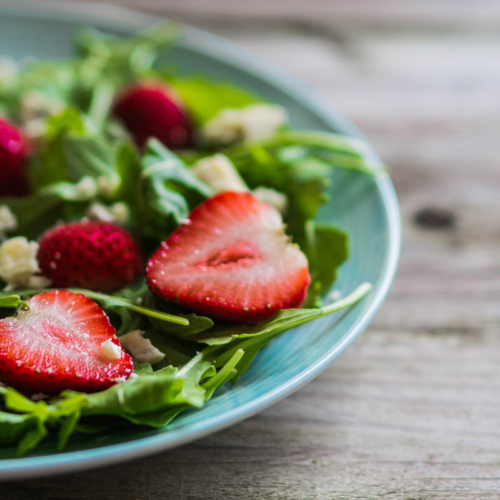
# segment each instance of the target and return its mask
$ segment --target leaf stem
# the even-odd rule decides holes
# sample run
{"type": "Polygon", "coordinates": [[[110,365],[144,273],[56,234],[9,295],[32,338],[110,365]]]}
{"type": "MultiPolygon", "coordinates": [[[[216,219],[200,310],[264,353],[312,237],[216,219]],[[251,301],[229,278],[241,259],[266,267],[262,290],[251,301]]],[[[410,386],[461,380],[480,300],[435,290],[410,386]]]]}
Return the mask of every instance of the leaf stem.
{"type": "Polygon", "coordinates": [[[361,300],[372,288],[372,284],[365,282],[360,285],[350,294],[346,297],[329,305],[322,308],[321,309],[325,314],[329,314],[351,306],[355,304],[361,300]]]}

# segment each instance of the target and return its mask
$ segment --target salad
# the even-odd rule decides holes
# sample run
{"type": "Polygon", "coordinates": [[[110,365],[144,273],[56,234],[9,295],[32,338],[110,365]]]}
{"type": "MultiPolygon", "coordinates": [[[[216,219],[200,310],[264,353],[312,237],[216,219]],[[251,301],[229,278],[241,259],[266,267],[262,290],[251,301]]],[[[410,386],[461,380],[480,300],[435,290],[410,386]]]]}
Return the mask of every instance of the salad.
{"type": "Polygon", "coordinates": [[[362,141],[330,133],[291,130],[283,108],[229,82],[213,80],[203,75],[182,76],[168,64],[168,49],[180,34],[177,26],[163,23],[126,40],[86,29],[75,35],[75,58],[63,62],[33,61],[21,68],[11,60],[0,60],[0,445],[16,444],[19,457],[28,452],[50,433],[57,433],[60,451],[74,432],[94,433],[125,424],[162,428],[186,408],[201,408],[224,383],[236,383],[264,346],[286,330],[356,304],[371,288],[365,282],[345,298],[335,301],[331,289],[341,264],[349,257],[349,237],[341,228],[314,220],[319,208],[328,200],[327,190],[333,168],[354,169],[372,176],[381,169],[362,141]],[[158,65],[160,53],[167,64],[158,65]]]}

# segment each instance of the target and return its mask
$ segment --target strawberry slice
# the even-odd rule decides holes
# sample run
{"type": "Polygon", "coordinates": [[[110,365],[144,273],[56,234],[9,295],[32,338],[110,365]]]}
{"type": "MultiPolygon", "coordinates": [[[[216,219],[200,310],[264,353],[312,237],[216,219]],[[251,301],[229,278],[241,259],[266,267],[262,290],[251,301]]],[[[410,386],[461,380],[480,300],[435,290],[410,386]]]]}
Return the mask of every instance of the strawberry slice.
{"type": "Polygon", "coordinates": [[[192,125],[189,119],[184,105],[173,89],[158,81],[143,80],[133,84],[120,91],[113,108],[114,115],[120,119],[133,136],[136,143],[139,147],[143,147],[149,137],[156,137],[170,149],[186,148],[190,145],[192,137],[192,125]]]}
{"type": "Polygon", "coordinates": [[[307,259],[297,246],[291,243],[285,234],[282,218],[278,211],[269,205],[258,201],[249,193],[225,192],[209,199],[192,211],[187,224],[182,224],[162,245],[149,260],[146,271],[148,283],[153,292],[168,301],[173,301],[196,312],[218,320],[242,323],[258,323],[270,317],[279,309],[300,307],[306,295],[310,279],[307,259]]]}
{"type": "Polygon", "coordinates": [[[26,310],[20,309],[15,316],[0,320],[0,377],[2,381],[18,390],[31,393],[57,394],[66,389],[90,393],[103,390],[129,377],[132,371],[133,363],[131,357],[121,349],[116,333],[107,316],[96,303],[84,295],[61,290],[56,290],[39,294],[28,300],[26,310]]]}

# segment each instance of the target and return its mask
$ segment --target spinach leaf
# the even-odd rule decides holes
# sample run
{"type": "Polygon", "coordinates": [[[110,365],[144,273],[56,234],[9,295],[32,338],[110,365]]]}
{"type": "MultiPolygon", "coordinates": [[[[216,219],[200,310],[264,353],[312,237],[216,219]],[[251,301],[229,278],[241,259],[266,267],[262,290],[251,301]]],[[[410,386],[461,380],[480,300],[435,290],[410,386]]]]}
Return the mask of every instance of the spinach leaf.
{"type": "Polygon", "coordinates": [[[157,241],[163,241],[188,215],[192,209],[213,194],[212,189],[195,177],[179,157],[165,147],[156,139],[152,138],[148,142],[141,161],[141,174],[139,192],[139,199],[143,220],[143,234],[157,241]]]}

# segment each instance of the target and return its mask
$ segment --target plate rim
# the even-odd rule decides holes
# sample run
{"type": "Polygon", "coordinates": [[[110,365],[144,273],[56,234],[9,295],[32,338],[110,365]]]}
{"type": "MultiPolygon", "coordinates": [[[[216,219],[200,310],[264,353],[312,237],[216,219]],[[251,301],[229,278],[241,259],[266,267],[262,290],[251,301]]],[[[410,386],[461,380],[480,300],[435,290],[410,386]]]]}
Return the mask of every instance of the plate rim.
{"type": "MultiPolygon", "coordinates": [[[[143,457],[185,444],[221,430],[252,416],[293,393],[321,373],[355,340],[368,325],[380,307],[388,292],[396,272],[401,248],[401,231],[399,210],[395,192],[388,174],[382,174],[376,180],[382,199],[388,223],[387,249],[379,280],[368,298],[363,312],[341,341],[305,370],[290,379],[285,383],[217,417],[217,423],[209,424],[214,417],[197,424],[195,430],[175,429],[165,433],[92,449],[22,458],[0,459],[0,480],[26,479],[87,470],[143,457]]],[[[181,41],[181,45],[196,49],[198,53],[207,54],[253,74],[297,97],[311,110],[333,128],[339,128],[349,135],[366,140],[359,130],[339,111],[313,89],[297,78],[257,55],[227,40],[190,26],[182,25],[186,38],[181,41]]],[[[162,21],[163,17],[116,6],[83,2],[43,1],[30,0],[26,1],[6,0],[0,6],[0,14],[31,19],[45,19],[86,23],[132,32],[162,21]]],[[[379,159],[371,145],[366,141],[375,159],[379,159]]]]}

